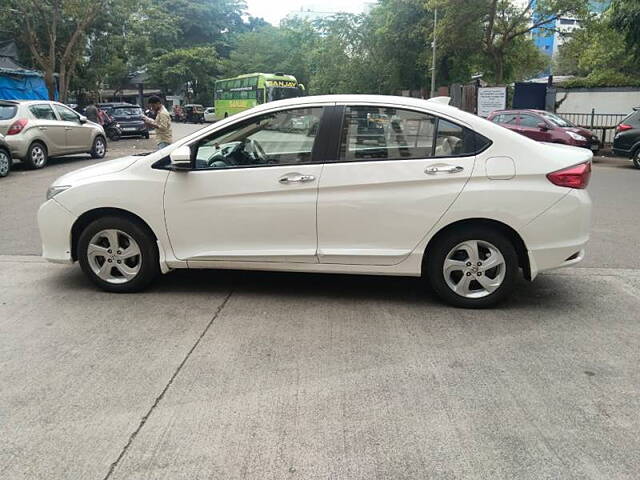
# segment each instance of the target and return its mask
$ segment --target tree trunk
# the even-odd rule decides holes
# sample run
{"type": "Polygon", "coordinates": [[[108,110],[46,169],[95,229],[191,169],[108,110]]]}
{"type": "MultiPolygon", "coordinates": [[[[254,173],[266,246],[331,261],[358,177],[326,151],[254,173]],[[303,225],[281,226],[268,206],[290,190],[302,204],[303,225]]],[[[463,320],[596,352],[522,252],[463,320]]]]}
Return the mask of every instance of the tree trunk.
{"type": "Polygon", "coordinates": [[[59,95],[59,100],[62,104],[67,102],[67,93],[66,89],[67,83],[67,76],[66,65],[63,63],[60,64],[59,81],[59,88],[60,86],[59,95]]]}
{"type": "Polygon", "coordinates": [[[51,69],[47,68],[45,71],[45,81],[47,88],[48,92],[49,100],[55,100],[56,87],[56,83],[54,73],[51,69]]]}
{"type": "Polygon", "coordinates": [[[495,84],[502,84],[504,79],[504,56],[502,52],[496,52],[494,56],[495,73],[494,71],[495,78],[495,84]]]}

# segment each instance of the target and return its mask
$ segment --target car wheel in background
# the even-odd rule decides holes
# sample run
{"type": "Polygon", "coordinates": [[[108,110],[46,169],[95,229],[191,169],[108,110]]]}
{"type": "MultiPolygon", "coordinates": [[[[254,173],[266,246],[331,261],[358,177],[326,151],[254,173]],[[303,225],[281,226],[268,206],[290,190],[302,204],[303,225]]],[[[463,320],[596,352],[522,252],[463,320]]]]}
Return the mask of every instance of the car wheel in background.
{"type": "Polygon", "coordinates": [[[159,273],[159,262],[156,242],[152,235],[144,225],[124,217],[111,216],[96,220],[87,226],[82,233],[78,241],[78,259],[84,273],[97,285],[104,290],[117,293],[124,293],[140,291],[150,284],[159,273]]]}
{"type": "Polygon", "coordinates": [[[438,296],[451,305],[464,308],[484,308],[493,306],[505,299],[514,288],[518,271],[518,259],[516,251],[510,240],[497,230],[483,226],[470,226],[452,230],[443,234],[428,251],[425,260],[425,271],[427,279],[438,296]]]}
{"type": "Polygon", "coordinates": [[[42,142],[36,141],[31,144],[28,149],[27,154],[23,161],[28,169],[40,169],[46,166],[48,159],[48,154],[46,146],[42,142]]]}
{"type": "Polygon", "coordinates": [[[640,148],[638,148],[635,152],[632,159],[634,167],[638,169],[640,169],[640,148]]]}
{"type": "Polygon", "coordinates": [[[5,150],[0,148],[0,177],[6,177],[10,172],[12,164],[11,155],[5,150]]]}
{"type": "Polygon", "coordinates": [[[150,138],[150,136],[149,132],[147,132],[143,134],[143,138],[148,139],[150,138]]]}
{"type": "Polygon", "coordinates": [[[101,136],[97,136],[94,140],[92,149],[90,153],[92,158],[97,159],[101,159],[105,157],[107,151],[106,140],[101,136]]]}

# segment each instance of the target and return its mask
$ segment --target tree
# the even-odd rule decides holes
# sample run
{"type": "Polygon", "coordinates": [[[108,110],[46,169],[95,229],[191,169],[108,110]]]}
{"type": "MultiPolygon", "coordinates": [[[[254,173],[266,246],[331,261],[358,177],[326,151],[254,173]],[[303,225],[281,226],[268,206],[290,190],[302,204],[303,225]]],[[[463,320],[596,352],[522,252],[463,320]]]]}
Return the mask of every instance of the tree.
{"type": "Polygon", "coordinates": [[[612,26],[620,30],[624,35],[626,43],[633,51],[637,57],[640,57],[640,3],[636,0],[613,0],[612,5],[612,26]]]}
{"type": "Polygon", "coordinates": [[[202,103],[211,103],[213,96],[214,81],[221,71],[221,61],[213,47],[195,47],[187,49],[177,49],[152,60],[148,67],[148,72],[151,78],[166,91],[173,91],[186,87],[188,94],[192,94],[192,98],[202,103]]]}
{"type": "MultiPolygon", "coordinates": [[[[490,68],[493,79],[496,83],[503,83],[508,77],[509,61],[517,59],[518,55],[514,55],[518,47],[529,49],[529,56],[533,51],[525,45],[531,41],[527,38],[535,29],[552,29],[557,19],[564,16],[584,15],[587,10],[587,0],[529,0],[524,6],[519,6],[510,0],[432,0],[434,7],[437,6],[444,11],[444,25],[449,31],[462,32],[464,42],[477,42],[490,68]],[[481,32],[480,37],[473,38],[481,32]]],[[[519,52],[520,56],[527,52],[519,52]]],[[[540,62],[540,56],[536,62],[540,62]]]]}
{"type": "Polygon", "coordinates": [[[11,32],[28,47],[35,65],[43,71],[50,98],[54,100],[56,88],[55,73],[59,74],[58,81],[61,101],[66,101],[70,82],[76,67],[84,52],[87,31],[96,20],[99,14],[105,14],[116,0],[7,0],[12,15],[3,15],[2,24],[7,31],[11,32]]]}

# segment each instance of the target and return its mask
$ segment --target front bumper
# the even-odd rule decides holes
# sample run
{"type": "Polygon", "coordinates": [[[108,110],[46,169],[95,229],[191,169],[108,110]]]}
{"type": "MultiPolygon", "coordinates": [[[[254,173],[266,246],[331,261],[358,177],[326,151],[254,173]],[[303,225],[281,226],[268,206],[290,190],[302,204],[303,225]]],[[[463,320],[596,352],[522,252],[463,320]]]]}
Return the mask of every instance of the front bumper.
{"type": "Polygon", "coordinates": [[[145,123],[136,123],[118,122],[122,135],[143,135],[148,133],[148,129],[145,123]]]}
{"type": "Polygon", "coordinates": [[[585,255],[585,248],[589,238],[591,218],[591,200],[586,190],[573,190],[554,205],[527,225],[523,231],[523,236],[526,240],[531,270],[532,280],[539,272],[569,266],[581,262],[585,255]]]}
{"type": "Polygon", "coordinates": [[[42,244],[43,257],[47,260],[54,263],[64,263],[68,264],[73,262],[71,251],[71,232],[75,217],[59,203],[54,198],[43,203],[38,212],[38,223],[42,244]]]}

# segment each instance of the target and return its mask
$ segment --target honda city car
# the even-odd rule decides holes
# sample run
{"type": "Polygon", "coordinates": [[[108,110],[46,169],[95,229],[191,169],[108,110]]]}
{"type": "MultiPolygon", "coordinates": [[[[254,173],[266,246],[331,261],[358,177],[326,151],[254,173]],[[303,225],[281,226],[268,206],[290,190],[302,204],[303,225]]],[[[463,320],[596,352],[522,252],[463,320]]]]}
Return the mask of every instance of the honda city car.
{"type": "Polygon", "coordinates": [[[519,272],[531,281],[541,272],[582,261],[589,236],[591,201],[585,189],[590,179],[592,152],[583,148],[539,143],[447,104],[448,98],[425,100],[401,97],[347,95],[296,98],[268,103],[233,115],[149,155],[124,157],[66,174],[52,184],[38,215],[44,257],[53,262],[78,263],[90,280],[109,292],[134,292],[146,288],[159,274],[186,268],[244,269],[424,277],[442,300],[459,307],[488,307],[506,298],[517,284],[519,272]],[[290,124],[319,125],[312,131],[290,129],[290,124]]]}

